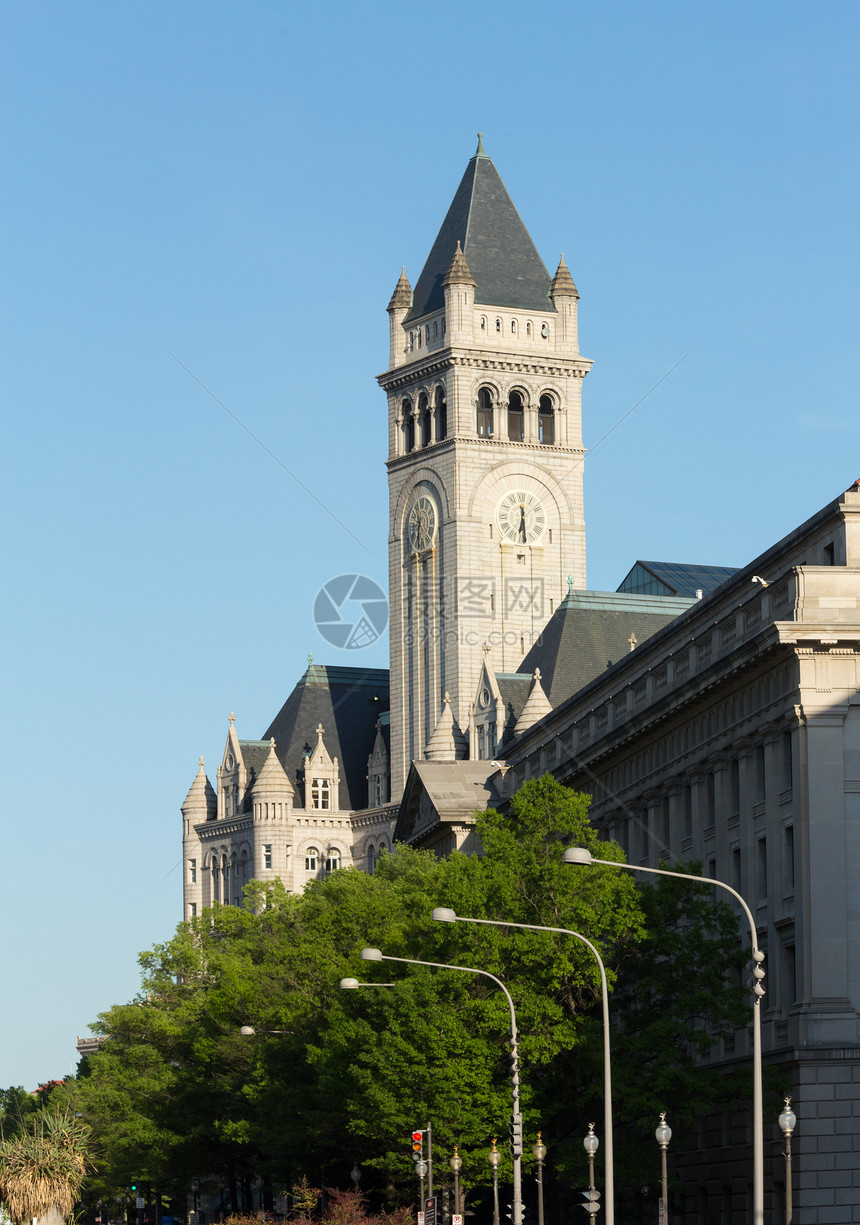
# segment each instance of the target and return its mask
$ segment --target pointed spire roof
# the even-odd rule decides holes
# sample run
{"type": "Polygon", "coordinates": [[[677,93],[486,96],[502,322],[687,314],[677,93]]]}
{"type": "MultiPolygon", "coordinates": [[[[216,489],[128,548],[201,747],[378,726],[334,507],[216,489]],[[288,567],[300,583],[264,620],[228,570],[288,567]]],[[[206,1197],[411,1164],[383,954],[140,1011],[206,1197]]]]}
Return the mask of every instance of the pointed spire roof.
{"type": "Polygon", "coordinates": [[[550,276],[480,138],[478,149],[469,163],[416,285],[407,322],[444,307],[443,281],[455,255],[458,241],[476,283],[475,303],[526,310],[554,311],[550,295],[550,276]]]}
{"type": "Polygon", "coordinates": [[[442,282],[443,288],[451,284],[466,284],[477,285],[470,270],[458,240],[456,251],[446,274],[442,282]]]}
{"type": "Polygon", "coordinates": [[[388,313],[397,309],[404,308],[408,309],[412,303],[412,288],[405,271],[405,266],[402,266],[402,270],[387,308],[388,313]]]}
{"type": "Polygon", "coordinates": [[[217,798],[215,792],[206,774],[202,755],[199,759],[199,768],[197,774],[181,807],[181,811],[190,817],[195,816],[199,819],[217,819],[217,798]]]}
{"type": "Polygon", "coordinates": [[[269,752],[258,774],[253,786],[254,795],[259,798],[263,795],[286,801],[294,798],[294,790],[276,754],[274,736],[269,741],[269,752]]]}
{"type": "Polygon", "coordinates": [[[534,670],[532,686],[525,705],[515,725],[514,734],[518,735],[530,728],[543,717],[551,712],[553,708],[542,686],[540,668],[534,670]]]}
{"type": "Polygon", "coordinates": [[[579,295],[562,253],[558,267],[552,281],[550,292],[552,297],[563,294],[570,294],[578,299],[579,295]]]}
{"type": "Polygon", "coordinates": [[[465,759],[467,752],[467,740],[454,718],[451,708],[449,695],[446,691],[443,702],[443,708],[435,729],[427,745],[424,756],[429,761],[452,761],[465,759]]]}

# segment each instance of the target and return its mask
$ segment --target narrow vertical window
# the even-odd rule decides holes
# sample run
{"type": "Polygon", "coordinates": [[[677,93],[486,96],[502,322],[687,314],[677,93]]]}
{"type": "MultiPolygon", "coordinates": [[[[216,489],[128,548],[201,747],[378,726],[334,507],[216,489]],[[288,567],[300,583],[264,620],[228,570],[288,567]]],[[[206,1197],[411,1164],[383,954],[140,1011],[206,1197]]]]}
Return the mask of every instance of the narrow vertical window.
{"type": "Polygon", "coordinates": [[[268,869],[272,869],[272,844],[264,844],[264,868],[268,869]]]}
{"type": "Polygon", "coordinates": [[[481,388],[478,393],[477,410],[477,433],[479,437],[493,438],[493,405],[491,393],[488,388],[481,388]]]}
{"type": "Polygon", "coordinates": [[[757,843],[756,888],[758,901],[766,900],[768,894],[768,876],[767,843],[765,837],[760,837],[757,843]]]}
{"type": "Polygon", "coordinates": [[[780,737],[780,790],[785,791],[791,789],[793,780],[792,755],[792,736],[790,730],[785,730],[780,737]]]}
{"type": "Polygon", "coordinates": [[[435,393],[436,433],[437,442],[443,440],[447,437],[447,404],[444,392],[441,387],[437,387],[435,393]]]}
{"type": "Polygon", "coordinates": [[[189,874],[191,883],[197,883],[197,866],[196,859],[189,859],[189,874]]]}
{"type": "Polygon", "coordinates": [[[501,318],[496,318],[495,329],[496,333],[500,334],[502,330],[501,318]]]}
{"type": "Polygon", "coordinates": [[[555,432],[554,409],[552,398],[545,394],[540,396],[539,405],[539,442],[544,445],[555,445],[555,432]]]}
{"type": "Polygon", "coordinates": [[[794,830],[792,825],[785,826],[784,835],[783,873],[784,895],[789,896],[793,895],[795,886],[794,847],[794,830]]]}
{"type": "Polygon", "coordinates": [[[431,426],[429,402],[426,394],[421,393],[418,400],[418,419],[420,435],[419,445],[422,447],[428,446],[431,440],[431,426]]]}
{"type": "Polygon", "coordinates": [[[512,391],[508,399],[508,434],[509,440],[519,442],[524,441],[524,409],[523,396],[518,392],[512,391]]]}
{"type": "Polygon", "coordinates": [[[692,839],[693,830],[692,813],[692,787],[686,786],[683,793],[683,835],[685,839],[692,839]]]}
{"type": "Polygon", "coordinates": [[[413,407],[411,399],[407,397],[402,401],[402,423],[404,443],[404,451],[409,454],[414,448],[415,441],[414,426],[413,407]]]}
{"type": "Polygon", "coordinates": [[[367,853],[367,869],[369,874],[373,874],[375,870],[375,852],[372,844],[368,846],[367,853]]]}

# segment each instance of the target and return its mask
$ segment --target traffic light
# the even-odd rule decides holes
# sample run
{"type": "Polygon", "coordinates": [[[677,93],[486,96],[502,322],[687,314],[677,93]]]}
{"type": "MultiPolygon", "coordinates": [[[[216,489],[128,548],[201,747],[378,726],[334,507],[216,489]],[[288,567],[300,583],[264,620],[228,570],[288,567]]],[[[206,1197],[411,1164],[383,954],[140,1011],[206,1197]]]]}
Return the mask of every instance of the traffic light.
{"type": "Polygon", "coordinates": [[[423,1130],[415,1130],[411,1133],[412,1151],[413,1161],[418,1162],[423,1160],[423,1130]]]}
{"type": "Polygon", "coordinates": [[[513,1157],[521,1157],[523,1152],[523,1125],[522,1114],[511,1114],[509,1129],[509,1134],[510,1150],[513,1157]]]}

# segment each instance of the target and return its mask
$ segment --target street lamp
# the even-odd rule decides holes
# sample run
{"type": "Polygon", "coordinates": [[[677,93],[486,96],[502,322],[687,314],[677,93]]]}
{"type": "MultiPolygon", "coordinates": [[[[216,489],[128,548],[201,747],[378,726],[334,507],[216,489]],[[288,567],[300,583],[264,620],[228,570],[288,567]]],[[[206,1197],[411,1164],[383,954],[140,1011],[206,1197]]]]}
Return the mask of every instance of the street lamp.
{"type": "Polygon", "coordinates": [[[421,1211],[425,1210],[423,1207],[425,1198],[424,1191],[424,1179],[428,1172],[428,1163],[423,1159],[415,1164],[415,1170],[416,1174],[419,1178],[420,1186],[420,1197],[421,1211]]]}
{"type": "Polygon", "coordinates": [[[432,919],[442,922],[465,922],[535,931],[544,931],[573,936],[587,946],[597,961],[601,980],[603,1020],[604,1072],[604,1117],[606,1136],[606,1225],[614,1225],[614,1189],[613,1130],[608,989],[604,964],[596,947],[585,937],[570,929],[566,929],[498,920],[477,919],[457,915],[452,908],[436,907],[432,912],[432,919]]]}
{"type": "Polygon", "coordinates": [[[785,1206],[785,1219],[786,1225],[791,1225],[793,1216],[792,1197],[791,1137],[797,1121],[795,1113],[791,1109],[790,1104],[791,1098],[786,1096],[784,1109],[779,1117],[779,1124],[784,1135],[786,1148],[783,1154],[786,1161],[785,1206]]]}
{"type": "MultiPolygon", "coordinates": [[[[391,961],[434,968],[451,969],[487,977],[496,984],[505,995],[509,1007],[511,1028],[511,1058],[512,1114],[511,1126],[513,1151],[513,1133],[518,1126],[521,1141],[522,1120],[520,1110],[517,1027],[513,1002],[509,992],[502,981],[494,975],[484,970],[445,963],[438,963],[384,955],[377,948],[364,948],[360,955],[363,960],[374,961],[391,961]]],[[[523,1225],[521,1182],[521,1142],[520,1152],[513,1155],[513,1190],[512,1225],[523,1225]]],[[[432,1171],[428,1192],[432,1197],[432,1171]]]]}
{"type": "Polygon", "coordinates": [[[497,1148],[497,1140],[495,1137],[492,1142],[492,1146],[488,1156],[488,1160],[492,1168],[494,1208],[493,1211],[493,1225],[500,1225],[499,1199],[498,1180],[498,1169],[501,1159],[501,1154],[497,1148]]]}
{"type": "Polygon", "coordinates": [[[239,1031],[241,1036],[255,1036],[259,1034],[288,1034],[292,1035],[295,1031],[280,1030],[282,1029],[272,1030],[258,1030],[251,1026],[247,1025],[242,1025],[239,1031]]]}
{"type": "Polygon", "coordinates": [[[362,1174],[360,1169],[355,1162],[350,1175],[356,1190],[358,1191],[362,1174]]]}
{"type": "Polygon", "coordinates": [[[393,987],[398,984],[392,983],[380,983],[364,982],[351,977],[346,977],[339,980],[340,989],[353,990],[365,987],[393,987]]]}
{"type": "Polygon", "coordinates": [[[594,1133],[594,1123],[590,1123],[588,1133],[582,1142],[588,1157],[589,1167],[589,1190],[588,1197],[584,1206],[589,1214],[594,1217],[599,1210],[599,1204],[594,1181],[594,1158],[599,1146],[599,1139],[594,1133]]]}
{"type": "Polygon", "coordinates": [[[454,1214],[460,1214],[459,1172],[462,1167],[462,1158],[459,1156],[457,1144],[454,1147],[454,1154],[448,1161],[453,1172],[454,1180],[454,1214]]]}
{"type": "Polygon", "coordinates": [[[668,1209],[667,1182],[667,1148],[672,1135],[671,1129],[665,1121],[665,1112],[660,1112],[660,1122],[655,1131],[655,1137],[661,1149],[661,1191],[660,1214],[660,1225],[665,1222],[668,1209]]]}
{"type": "Polygon", "coordinates": [[[662,869],[654,869],[631,864],[594,858],[585,847],[569,847],[564,852],[563,859],[564,863],[587,866],[593,864],[637,872],[670,877],[724,889],[739,902],[749,923],[753,966],[753,1091],[753,1225],[764,1225],[763,1085],[762,1080],[761,1022],[760,1002],[766,991],[762,985],[764,954],[758,947],[756,924],[746,901],[734,888],[718,879],[662,869]]]}
{"type": "Polygon", "coordinates": [[[537,1141],[533,1147],[532,1151],[537,1164],[537,1176],[536,1180],[538,1189],[538,1225],[544,1225],[543,1179],[542,1177],[543,1163],[547,1152],[547,1148],[542,1141],[540,1130],[537,1134],[537,1141]]]}

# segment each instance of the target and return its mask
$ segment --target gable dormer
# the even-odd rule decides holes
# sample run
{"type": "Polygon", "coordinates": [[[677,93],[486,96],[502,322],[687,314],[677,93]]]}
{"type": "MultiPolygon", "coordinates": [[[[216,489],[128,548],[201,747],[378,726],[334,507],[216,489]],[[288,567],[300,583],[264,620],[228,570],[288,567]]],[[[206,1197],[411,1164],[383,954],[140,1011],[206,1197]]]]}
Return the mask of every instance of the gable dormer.
{"type": "Polygon", "coordinates": [[[339,784],[340,780],[338,759],[331,757],[323,741],[324,728],[321,723],[316,728],[317,744],[305,757],[304,774],[305,810],[324,811],[339,811],[339,784]]]}
{"type": "Polygon", "coordinates": [[[221,764],[217,771],[217,816],[219,820],[233,817],[239,814],[247,786],[247,772],[239,740],[235,728],[235,714],[231,712],[229,719],[229,729],[221,764]]]}
{"type": "Polygon", "coordinates": [[[379,807],[389,802],[390,792],[390,763],[388,747],[382,726],[381,717],[376,724],[376,735],[373,748],[368,760],[368,807],[379,807]]]}
{"type": "Polygon", "coordinates": [[[470,759],[475,760],[491,760],[495,757],[497,744],[502,737],[505,711],[504,704],[495,674],[489,664],[489,653],[485,648],[484,659],[474,700],[470,708],[470,759]]]}

